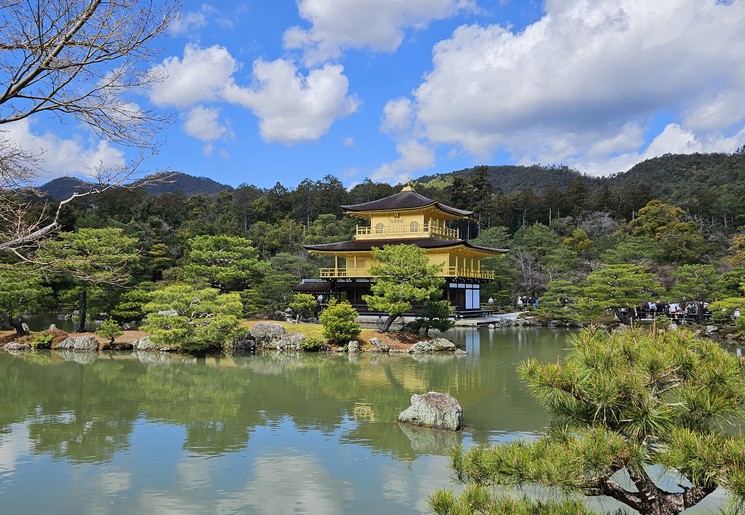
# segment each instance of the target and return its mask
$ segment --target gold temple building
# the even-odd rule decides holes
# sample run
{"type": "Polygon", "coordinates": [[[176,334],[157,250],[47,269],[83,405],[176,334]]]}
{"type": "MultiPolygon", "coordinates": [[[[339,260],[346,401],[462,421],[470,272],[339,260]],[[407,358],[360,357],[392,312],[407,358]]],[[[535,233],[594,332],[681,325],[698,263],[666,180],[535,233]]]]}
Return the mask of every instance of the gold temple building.
{"type": "Polygon", "coordinates": [[[304,246],[309,252],[334,257],[334,267],[320,269],[320,278],[327,283],[324,289],[342,300],[347,300],[362,312],[368,310],[361,296],[369,293],[371,284],[375,280],[368,271],[375,264],[371,250],[386,245],[406,244],[415,245],[425,250],[431,264],[443,265],[441,275],[445,280],[444,297],[459,311],[476,310],[481,308],[480,284],[494,279],[494,272],[481,269],[481,258],[506,254],[506,250],[475,246],[462,239],[458,229],[449,225],[468,219],[472,212],[451,207],[417,193],[411,186],[406,186],[399,193],[380,199],[360,204],[341,206],[346,214],[364,220],[363,224],[357,226],[355,239],[351,241],[304,246]]]}

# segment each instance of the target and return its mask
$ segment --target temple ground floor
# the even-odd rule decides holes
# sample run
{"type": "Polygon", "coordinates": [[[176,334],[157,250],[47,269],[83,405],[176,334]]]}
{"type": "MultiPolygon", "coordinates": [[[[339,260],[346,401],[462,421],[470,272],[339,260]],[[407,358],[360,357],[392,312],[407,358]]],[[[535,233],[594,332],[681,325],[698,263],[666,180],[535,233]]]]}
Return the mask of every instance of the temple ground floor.
{"type": "MultiPolygon", "coordinates": [[[[296,292],[310,293],[316,295],[321,303],[327,303],[330,298],[350,302],[360,314],[371,313],[363,299],[363,295],[369,295],[371,286],[375,281],[370,278],[339,278],[335,279],[306,280],[295,288],[296,292]]],[[[456,317],[465,316],[482,311],[482,304],[480,292],[481,281],[477,279],[447,278],[443,290],[443,299],[448,300],[455,310],[456,317]]]]}

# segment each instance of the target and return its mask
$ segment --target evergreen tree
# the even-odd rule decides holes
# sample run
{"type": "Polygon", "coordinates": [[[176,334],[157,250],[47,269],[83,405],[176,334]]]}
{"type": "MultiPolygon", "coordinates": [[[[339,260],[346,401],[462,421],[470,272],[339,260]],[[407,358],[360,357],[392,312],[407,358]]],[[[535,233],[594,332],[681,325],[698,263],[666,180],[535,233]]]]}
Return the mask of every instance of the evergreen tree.
{"type": "Polygon", "coordinates": [[[389,314],[381,331],[388,331],[395,320],[404,313],[411,310],[413,305],[436,299],[442,295],[442,287],[444,280],[438,275],[442,269],[442,265],[430,265],[426,251],[413,245],[386,245],[382,249],[372,248],[372,256],[378,263],[370,268],[370,274],[375,278],[375,282],[371,287],[371,295],[364,295],[363,299],[371,310],[382,311],[389,314]]]}
{"type": "Polygon", "coordinates": [[[139,258],[136,247],[137,241],[133,238],[126,236],[121,228],[83,228],[73,233],[63,233],[56,239],[43,241],[39,251],[39,262],[48,268],[50,272],[70,282],[79,289],[78,316],[77,331],[84,332],[87,315],[89,288],[104,287],[120,288],[130,283],[132,270],[139,258]]]}
{"type": "Polygon", "coordinates": [[[19,336],[26,334],[22,322],[21,316],[28,311],[32,312],[40,308],[52,295],[52,291],[44,282],[44,278],[39,269],[26,264],[21,263],[13,265],[0,265],[0,314],[7,315],[7,323],[14,328],[19,336]]]}
{"type": "MultiPolygon", "coordinates": [[[[520,441],[488,448],[456,449],[453,453],[453,466],[460,479],[472,485],[467,493],[468,499],[488,500],[505,496],[485,489],[489,485],[539,484],[585,495],[607,495],[643,514],[672,515],[694,506],[720,486],[727,488],[742,509],[745,505],[745,462],[742,436],[736,436],[731,425],[743,419],[742,399],[745,394],[745,367],[740,359],[712,341],[700,339],[692,333],[681,331],[658,334],[637,329],[611,333],[589,328],[570,340],[571,350],[567,357],[555,363],[542,364],[530,359],[517,369],[533,394],[551,414],[552,425],[541,438],[532,442],[520,441]],[[679,486],[673,491],[661,487],[652,465],[657,466],[679,486]],[[626,473],[634,488],[627,488],[616,480],[618,473],[626,473]]],[[[460,504],[457,497],[440,492],[431,498],[439,513],[455,513],[460,504]]]]}
{"type": "Polygon", "coordinates": [[[206,284],[223,292],[244,290],[253,282],[257,281],[261,277],[268,267],[266,263],[260,261],[256,250],[250,240],[235,236],[217,235],[215,236],[199,236],[192,238],[188,241],[189,252],[187,262],[184,266],[184,279],[189,282],[206,284]]]}
{"type": "Polygon", "coordinates": [[[645,302],[654,301],[662,289],[652,273],[645,267],[637,265],[608,265],[588,275],[583,286],[581,299],[578,306],[585,319],[601,315],[605,311],[611,311],[622,323],[629,323],[633,317],[634,308],[645,302]]]}
{"type": "Polygon", "coordinates": [[[150,295],[150,300],[144,307],[146,314],[142,329],[150,333],[152,341],[158,344],[176,348],[189,352],[202,352],[214,346],[220,347],[228,343],[240,323],[242,306],[239,293],[220,294],[215,288],[200,289],[189,285],[174,284],[154,291],[150,295]]]}
{"type": "Polygon", "coordinates": [[[672,298],[676,301],[683,302],[695,302],[698,307],[697,311],[698,315],[698,323],[702,324],[705,323],[705,315],[704,304],[713,300],[720,292],[719,272],[713,265],[682,265],[673,272],[676,282],[670,293],[672,298]]]}

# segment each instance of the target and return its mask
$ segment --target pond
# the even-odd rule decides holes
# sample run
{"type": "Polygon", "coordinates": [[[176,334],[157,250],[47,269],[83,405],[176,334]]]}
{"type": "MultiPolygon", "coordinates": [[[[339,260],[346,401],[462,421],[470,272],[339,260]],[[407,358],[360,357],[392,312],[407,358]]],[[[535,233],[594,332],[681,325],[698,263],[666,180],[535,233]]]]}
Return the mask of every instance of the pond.
{"type": "MultiPolygon", "coordinates": [[[[216,513],[406,514],[427,512],[427,496],[440,487],[457,489],[448,466],[447,450],[454,445],[493,444],[518,438],[531,438],[547,424],[547,417],[515,375],[515,365],[531,356],[549,362],[565,352],[565,330],[514,329],[453,331],[449,336],[468,352],[467,356],[329,355],[261,353],[254,356],[197,358],[149,353],[115,353],[97,354],[41,352],[16,356],[0,351],[0,496],[3,513],[189,514],[216,513]],[[463,408],[465,430],[458,434],[400,426],[394,418],[409,405],[410,395],[434,390],[455,396],[463,408]]],[[[720,494],[709,507],[723,500],[720,494]]]]}

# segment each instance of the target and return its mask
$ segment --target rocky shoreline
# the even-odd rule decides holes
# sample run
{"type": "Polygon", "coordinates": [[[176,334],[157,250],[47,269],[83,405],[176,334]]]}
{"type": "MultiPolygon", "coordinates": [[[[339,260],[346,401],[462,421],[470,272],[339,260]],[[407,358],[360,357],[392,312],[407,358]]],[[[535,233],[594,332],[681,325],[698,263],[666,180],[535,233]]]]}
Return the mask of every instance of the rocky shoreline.
{"type": "MultiPolygon", "coordinates": [[[[154,343],[146,333],[139,331],[128,331],[125,336],[112,343],[93,334],[72,335],[52,327],[42,333],[52,335],[48,348],[52,350],[83,352],[116,351],[134,351],[179,352],[180,349],[154,343]]],[[[445,338],[417,339],[412,343],[413,335],[408,334],[400,340],[391,337],[396,333],[389,333],[386,344],[381,338],[371,337],[368,345],[355,340],[343,346],[323,344],[317,350],[321,352],[344,353],[379,353],[402,354],[451,353],[455,355],[466,355],[465,351],[457,348],[453,342],[445,338]]],[[[259,322],[237,336],[224,351],[240,354],[261,351],[300,352],[309,350],[304,344],[308,339],[305,334],[289,332],[282,325],[269,322],[259,322]]],[[[31,336],[19,338],[13,333],[0,337],[0,348],[15,352],[27,352],[37,348],[31,342],[31,336]]]]}
{"type": "MultiPolygon", "coordinates": [[[[453,342],[445,338],[437,337],[428,339],[405,333],[381,333],[365,342],[351,341],[344,346],[323,344],[316,348],[309,348],[307,343],[310,339],[300,332],[288,332],[284,326],[270,322],[259,322],[239,334],[223,352],[239,354],[260,351],[301,352],[310,350],[331,353],[374,353],[407,354],[450,353],[458,356],[467,354],[463,349],[458,349],[453,342]]],[[[124,336],[112,343],[92,333],[84,334],[69,334],[53,326],[41,333],[50,335],[51,340],[46,348],[54,350],[81,352],[116,351],[131,351],[180,352],[180,349],[154,343],[146,333],[139,331],[126,331],[124,336]]],[[[498,323],[492,323],[482,326],[489,329],[542,327],[553,328],[581,328],[590,325],[580,323],[528,317],[517,319],[507,319],[498,323]]],[[[731,345],[743,343],[745,339],[730,329],[710,325],[692,327],[696,334],[731,345]]],[[[37,348],[30,341],[30,336],[19,338],[13,332],[4,335],[0,334],[0,348],[14,352],[26,352],[37,348]]],[[[659,327],[657,331],[672,331],[681,328],[675,324],[669,324],[664,327],[659,327]]],[[[608,328],[621,327],[620,322],[608,322],[599,326],[608,328]]]]}

